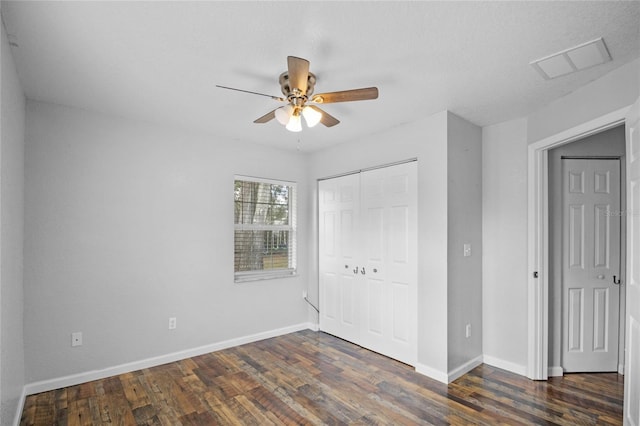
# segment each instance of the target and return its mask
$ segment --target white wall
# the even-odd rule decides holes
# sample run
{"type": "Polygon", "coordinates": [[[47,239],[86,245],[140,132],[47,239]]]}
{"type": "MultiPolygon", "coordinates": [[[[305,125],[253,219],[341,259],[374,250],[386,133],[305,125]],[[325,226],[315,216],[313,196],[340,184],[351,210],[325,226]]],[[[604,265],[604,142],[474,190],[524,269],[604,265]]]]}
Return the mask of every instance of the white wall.
{"type": "Polygon", "coordinates": [[[448,204],[447,208],[448,222],[448,299],[448,372],[454,371],[482,355],[482,132],[480,128],[449,112],[448,117],[448,204]],[[471,256],[464,257],[464,244],[471,244],[471,256]],[[466,338],[466,324],[471,325],[471,336],[466,338]]]}
{"type": "Polygon", "coordinates": [[[12,424],[20,402],[25,379],[23,343],[23,274],[24,152],[25,98],[17,75],[3,25],[0,30],[1,56],[1,103],[0,142],[0,424],[5,425],[12,424]]]}
{"type": "MultiPolygon", "coordinates": [[[[450,369],[481,353],[480,261],[481,257],[480,164],[480,129],[456,116],[445,111],[412,123],[397,127],[383,134],[373,135],[362,140],[336,146],[314,153],[311,158],[310,176],[312,199],[316,199],[316,179],[413,158],[418,158],[418,256],[419,260],[418,281],[418,370],[446,381],[450,369]],[[477,256],[471,259],[470,267],[452,271],[462,263],[449,264],[450,260],[447,248],[452,238],[456,244],[468,238],[475,244],[477,256]],[[457,324],[472,320],[477,326],[475,339],[462,341],[455,339],[449,348],[448,321],[457,324]],[[457,302],[464,298],[461,294],[467,289],[477,297],[475,301],[466,301],[462,306],[453,306],[447,302],[451,283],[448,273],[453,273],[456,284],[452,294],[457,302]],[[450,185],[463,192],[451,195],[450,185]],[[452,174],[448,174],[448,165],[457,168],[452,174]],[[448,224],[452,217],[455,223],[449,229],[448,224]],[[461,223],[472,216],[468,224],[461,223]],[[453,146],[449,147],[450,132],[453,146]],[[449,209],[456,210],[449,215],[449,209]]],[[[317,299],[317,253],[313,251],[311,260],[309,295],[317,299]]],[[[312,206],[312,215],[316,221],[316,206],[312,206]]],[[[315,239],[310,246],[318,245],[315,239]]]]}
{"type": "Polygon", "coordinates": [[[640,84],[640,58],[614,70],[599,79],[592,82],[540,109],[527,117],[527,139],[530,144],[616,110],[633,104],[638,97],[640,84]]]}
{"type": "MultiPolygon", "coordinates": [[[[335,146],[313,153],[310,165],[311,198],[317,199],[317,179],[343,173],[413,158],[418,158],[418,230],[419,269],[418,274],[418,362],[443,376],[447,371],[447,334],[446,330],[447,312],[446,306],[447,288],[447,216],[446,212],[447,206],[447,143],[447,112],[441,112],[416,122],[397,127],[383,134],[372,135],[362,140],[335,146]]],[[[313,253],[309,279],[309,294],[317,298],[318,285],[317,264],[317,253],[313,253]]],[[[315,234],[310,246],[317,247],[317,242],[315,234]]],[[[317,222],[316,206],[311,213],[317,222]]],[[[315,221],[313,230],[318,228],[315,221]]]]}
{"type": "Polygon", "coordinates": [[[235,284],[233,280],[233,174],[297,181],[302,189],[308,187],[305,155],[234,141],[227,141],[54,105],[29,101],[27,105],[25,227],[25,350],[27,381],[31,383],[121,365],[307,322],[307,309],[301,297],[307,279],[308,239],[308,193],[300,191],[298,210],[300,232],[298,236],[299,277],[235,284]],[[85,344],[71,348],[70,333],[82,331],[85,344]],[[168,317],[177,317],[177,330],[168,330],[168,317]]]}
{"type": "Polygon", "coordinates": [[[484,249],[483,272],[483,348],[485,362],[526,375],[527,355],[527,290],[528,274],[534,272],[527,270],[527,145],[603,115],[631,105],[638,96],[640,84],[640,60],[636,60],[613,71],[601,78],[525,117],[483,128],[483,233],[484,249]]]}
{"type": "Polygon", "coordinates": [[[483,128],[482,166],[483,170],[483,295],[483,352],[487,363],[524,374],[527,361],[527,173],[526,119],[520,119],[483,128]]]}
{"type": "MultiPolygon", "coordinates": [[[[480,130],[447,112],[359,141],[321,151],[308,158],[305,154],[234,142],[230,142],[55,105],[31,101],[27,103],[25,249],[25,354],[28,383],[36,383],[37,390],[87,372],[100,371],[163,355],[315,320],[314,314],[301,299],[302,290],[308,288],[310,299],[317,301],[317,269],[315,203],[317,178],[410,158],[419,159],[419,258],[419,364],[445,378],[449,367],[447,335],[447,275],[448,213],[447,135],[450,129],[459,136],[455,165],[463,167],[466,143],[475,142],[480,130]],[[233,284],[232,255],[233,239],[231,190],[234,173],[297,181],[301,189],[299,203],[299,277],[245,284],[233,284]],[[71,348],[70,333],[83,331],[84,346],[71,348]],[[166,329],[169,316],[178,318],[177,330],[166,329]]],[[[475,343],[472,352],[455,343],[456,356],[469,357],[480,349],[475,343]]],[[[478,310],[471,321],[478,324],[477,338],[481,330],[478,310]]],[[[478,144],[473,161],[480,161],[478,144]]]]}

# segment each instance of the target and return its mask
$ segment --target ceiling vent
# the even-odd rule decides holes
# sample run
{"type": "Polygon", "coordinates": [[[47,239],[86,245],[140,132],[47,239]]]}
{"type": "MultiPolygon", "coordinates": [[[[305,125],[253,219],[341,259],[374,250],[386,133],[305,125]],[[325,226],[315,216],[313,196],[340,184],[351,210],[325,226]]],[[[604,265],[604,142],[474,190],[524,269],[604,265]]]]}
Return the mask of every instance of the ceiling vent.
{"type": "Polygon", "coordinates": [[[551,79],[610,61],[611,57],[602,37],[594,40],[545,57],[531,62],[530,65],[536,69],[545,79],[551,79]]]}

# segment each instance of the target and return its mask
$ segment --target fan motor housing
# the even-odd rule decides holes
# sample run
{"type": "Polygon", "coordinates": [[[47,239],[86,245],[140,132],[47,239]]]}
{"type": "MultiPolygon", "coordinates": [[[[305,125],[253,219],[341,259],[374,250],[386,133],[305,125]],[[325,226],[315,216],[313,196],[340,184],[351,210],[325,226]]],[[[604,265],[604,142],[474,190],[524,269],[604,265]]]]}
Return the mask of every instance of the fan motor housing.
{"type": "MultiPolygon", "coordinates": [[[[281,74],[279,78],[279,82],[281,86],[281,90],[284,95],[288,98],[292,96],[297,97],[296,93],[293,93],[289,83],[289,76],[287,70],[281,74]]],[[[313,73],[309,72],[307,80],[306,97],[309,97],[313,92],[315,85],[316,81],[316,77],[313,73]]]]}

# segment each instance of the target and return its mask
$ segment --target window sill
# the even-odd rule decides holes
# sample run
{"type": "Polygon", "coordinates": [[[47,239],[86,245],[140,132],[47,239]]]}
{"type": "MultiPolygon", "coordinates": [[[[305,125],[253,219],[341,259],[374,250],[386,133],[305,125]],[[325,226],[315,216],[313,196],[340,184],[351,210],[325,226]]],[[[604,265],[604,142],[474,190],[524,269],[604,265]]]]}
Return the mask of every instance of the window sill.
{"type": "Polygon", "coordinates": [[[246,282],[268,280],[285,278],[298,277],[297,271],[293,270],[278,270],[280,271],[266,272],[255,272],[235,274],[234,279],[234,283],[242,283],[246,282]]]}

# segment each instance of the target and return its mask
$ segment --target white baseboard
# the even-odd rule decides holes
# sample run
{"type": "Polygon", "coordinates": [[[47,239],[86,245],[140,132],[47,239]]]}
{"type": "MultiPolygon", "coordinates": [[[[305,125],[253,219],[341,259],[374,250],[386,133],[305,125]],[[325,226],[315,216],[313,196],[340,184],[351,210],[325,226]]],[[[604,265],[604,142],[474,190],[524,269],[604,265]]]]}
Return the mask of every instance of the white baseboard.
{"type": "Polygon", "coordinates": [[[453,370],[448,373],[448,384],[472,370],[483,363],[483,356],[479,354],[479,356],[469,361],[453,370]]]}
{"type": "Polygon", "coordinates": [[[505,370],[519,375],[526,376],[527,370],[527,366],[518,364],[512,362],[503,360],[492,356],[484,355],[483,358],[483,362],[491,366],[505,370]]]}
{"type": "Polygon", "coordinates": [[[421,374],[438,381],[445,384],[448,384],[448,374],[446,373],[423,364],[416,363],[415,367],[415,371],[421,374]]]}
{"type": "MultiPolygon", "coordinates": [[[[317,325],[312,323],[301,323],[295,325],[232,339],[186,350],[110,367],[104,369],[85,372],[71,375],[27,384],[24,389],[23,395],[29,395],[75,385],[143,369],[161,365],[217,351],[228,348],[258,341],[307,329],[317,330],[317,325]]],[[[24,400],[20,407],[24,406],[24,400]]]]}
{"type": "MultiPolygon", "coordinates": [[[[552,366],[548,367],[548,377],[561,377],[564,375],[564,371],[563,367],[559,366],[552,366]]],[[[617,372],[621,375],[624,375],[624,367],[621,363],[620,365],[619,363],[617,372]]]]}
{"type": "Polygon", "coordinates": [[[526,367],[521,365],[516,364],[493,357],[484,355],[480,355],[451,371],[447,373],[441,371],[428,366],[424,364],[416,363],[415,370],[419,373],[438,381],[442,383],[448,384],[472,370],[481,364],[485,363],[494,367],[500,368],[519,375],[526,376],[526,367]]]}
{"type": "Polygon", "coordinates": [[[447,373],[441,371],[428,366],[424,364],[416,363],[415,367],[415,371],[419,373],[442,383],[448,384],[472,370],[474,368],[482,364],[483,360],[482,354],[451,371],[447,373]]]}
{"type": "Polygon", "coordinates": [[[21,419],[27,394],[26,395],[26,390],[27,389],[23,388],[20,398],[19,398],[14,419],[13,425],[15,426],[19,426],[20,424],[21,419]]]}
{"type": "MultiPolygon", "coordinates": [[[[559,366],[550,366],[552,367],[548,367],[548,376],[551,377],[560,377],[564,375],[564,372],[563,367],[559,366]]],[[[624,365],[619,363],[617,373],[621,375],[624,375],[624,365]]]]}
{"type": "Polygon", "coordinates": [[[559,366],[552,366],[548,367],[548,377],[560,377],[564,375],[564,372],[563,367],[559,366]]]}
{"type": "MultiPolygon", "coordinates": [[[[548,377],[560,377],[564,375],[564,372],[563,367],[559,366],[551,366],[553,367],[548,367],[548,377]]],[[[620,364],[619,363],[617,372],[621,375],[624,375],[624,365],[620,364]]]]}

